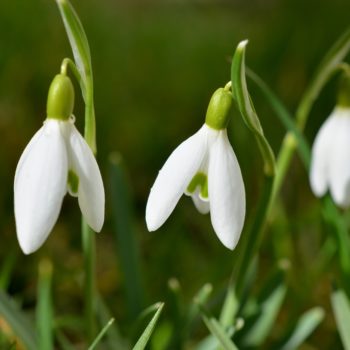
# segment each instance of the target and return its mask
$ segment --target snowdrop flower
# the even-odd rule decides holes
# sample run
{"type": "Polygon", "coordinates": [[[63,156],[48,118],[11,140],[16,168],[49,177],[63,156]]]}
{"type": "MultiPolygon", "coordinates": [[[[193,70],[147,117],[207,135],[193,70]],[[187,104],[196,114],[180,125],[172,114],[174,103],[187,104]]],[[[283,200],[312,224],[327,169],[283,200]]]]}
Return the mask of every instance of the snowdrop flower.
{"type": "Polygon", "coordinates": [[[226,129],[228,121],[228,116],[232,102],[231,93],[224,88],[220,88],[212,96],[207,112],[205,124],[192,136],[178,146],[170,156],[159,173],[150,193],[146,208],[146,221],[149,232],[159,228],[169,217],[183,193],[191,196],[198,211],[203,214],[210,212],[213,228],[221,242],[229,249],[234,249],[239,239],[243,227],[245,215],[245,190],[240,168],[233,150],[229,142],[226,129]]]}
{"type": "Polygon", "coordinates": [[[101,230],[104,219],[104,205],[105,199],[103,183],[100,172],[93,153],[74,125],[74,118],[72,114],[74,102],[74,91],[71,81],[67,76],[60,74],[54,78],[49,91],[47,109],[47,118],[41,128],[33,137],[23,152],[16,169],[14,184],[14,203],[17,234],[20,246],[25,254],[29,254],[35,251],[43,244],[56,222],[60,211],[63,199],[67,191],[72,195],[78,197],[79,205],[83,215],[90,227],[97,232],[101,230]]]}
{"type": "Polygon", "coordinates": [[[332,197],[337,205],[344,208],[350,206],[350,106],[345,107],[338,105],[327,119],[320,129],[315,139],[312,149],[312,157],[310,173],[310,182],[313,193],[318,197],[324,196],[329,188],[332,197]]]}

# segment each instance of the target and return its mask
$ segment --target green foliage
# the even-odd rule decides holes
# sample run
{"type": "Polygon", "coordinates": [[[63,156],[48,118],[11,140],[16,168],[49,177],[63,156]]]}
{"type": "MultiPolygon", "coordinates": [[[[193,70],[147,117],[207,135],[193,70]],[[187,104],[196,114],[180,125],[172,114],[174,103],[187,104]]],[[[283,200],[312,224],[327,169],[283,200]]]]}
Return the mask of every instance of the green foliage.
{"type": "Polygon", "coordinates": [[[337,325],[338,330],[340,334],[344,348],[346,350],[350,350],[350,335],[349,331],[350,317],[350,305],[349,300],[346,295],[344,291],[340,290],[335,290],[331,296],[331,301],[334,315],[337,325]]]}
{"type": "MultiPolygon", "coordinates": [[[[3,146],[0,151],[0,179],[3,186],[0,203],[0,224],[2,235],[0,281],[0,348],[11,349],[22,343],[28,350],[58,348],[69,350],[79,347],[102,349],[129,349],[136,343],[135,348],[216,350],[221,349],[294,349],[301,346],[319,348],[340,348],[339,332],[344,348],[350,347],[346,325],[349,321],[350,270],[349,213],[337,209],[329,196],[318,202],[311,197],[306,178],[309,165],[311,136],[334,104],[334,75],[339,72],[350,48],[350,31],[346,32],[337,42],[331,44],[348,22],[349,5],[339,1],[324,3],[286,1],[260,4],[211,2],[114,2],[74,1],[89,35],[90,46],[78,15],[67,0],[57,1],[76,63],[64,58],[62,66],[77,78],[84,99],[76,105],[77,125],[83,125],[79,115],[84,107],[88,128],[86,136],[95,151],[94,94],[98,116],[99,163],[103,172],[108,169],[106,223],[102,233],[97,236],[97,258],[86,261],[86,268],[91,274],[91,285],[97,284],[98,291],[84,288],[77,211],[67,199],[63,214],[48,241],[37,255],[23,258],[18,252],[12,215],[12,199],[13,168],[25,143],[44,118],[46,88],[67,50],[65,37],[51,3],[38,0],[28,2],[14,1],[0,3],[0,128],[3,146]],[[247,220],[241,243],[233,253],[226,251],[216,242],[208,219],[196,213],[188,201],[183,199],[176,213],[159,232],[147,235],[144,220],[144,205],[154,176],[174,146],[202,123],[210,92],[229,80],[229,57],[232,44],[248,34],[250,42],[249,64],[254,71],[245,68],[245,46],[236,52],[232,73],[233,93],[245,121],[256,136],[263,152],[266,174],[272,175],[274,167],[273,151],[280,149],[275,180],[269,177],[262,187],[261,165],[249,133],[245,132],[235,113],[229,126],[235,151],[240,162],[247,192],[247,220]],[[90,341],[84,330],[86,312],[82,315],[83,294],[92,301],[88,315],[95,323],[90,341]],[[33,279],[42,256],[49,256],[55,268],[55,277],[42,271],[37,282],[33,279]],[[328,310],[330,275],[342,289],[330,292],[335,321],[328,310]],[[145,305],[155,299],[165,300],[166,308],[159,304],[152,305],[140,314],[145,305]],[[285,258],[291,268],[286,270],[277,268],[279,257],[285,258]],[[93,53],[95,83],[93,87],[90,47],[93,53]],[[120,157],[107,157],[115,149],[122,155],[123,163],[120,157]],[[303,163],[291,158],[296,148],[303,163]],[[262,118],[263,132],[255,111],[254,104],[262,118]],[[248,88],[244,73],[255,83],[248,88]],[[31,316],[36,304],[36,329],[31,316]],[[311,73],[316,73],[303,94],[311,73]],[[301,314],[310,305],[321,305],[301,314]],[[328,47],[332,47],[321,61],[328,47]],[[21,302],[14,302],[12,294],[21,302]],[[234,272],[228,280],[233,265],[234,272]]],[[[85,241],[93,257],[94,243],[85,241]]],[[[86,229],[86,239],[92,238],[92,232],[86,229]]]]}

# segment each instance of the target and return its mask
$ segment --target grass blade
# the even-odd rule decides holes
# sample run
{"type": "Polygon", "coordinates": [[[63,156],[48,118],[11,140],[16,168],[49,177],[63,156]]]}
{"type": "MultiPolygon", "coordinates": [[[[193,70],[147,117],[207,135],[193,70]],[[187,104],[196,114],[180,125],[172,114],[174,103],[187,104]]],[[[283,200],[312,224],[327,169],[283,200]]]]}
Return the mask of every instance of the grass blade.
{"type": "Polygon", "coordinates": [[[97,336],[91,345],[88,349],[88,350],[92,350],[96,349],[97,346],[110,327],[111,327],[114,322],[114,318],[111,318],[108,322],[103,328],[97,336]]]}
{"type": "Polygon", "coordinates": [[[53,349],[53,312],[51,290],[52,272],[53,268],[51,262],[45,259],[39,263],[39,272],[38,295],[38,302],[36,312],[39,345],[39,349],[44,350],[49,350],[53,349]]]}
{"type": "Polygon", "coordinates": [[[137,342],[133,348],[133,350],[143,350],[146,346],[152,334],[164,306],[164,303],[158,303],[158,308],[156,312],[147,326],[137,342]]]}
{"type": "Polygon", "coordinates": [[[350,350],[350,333],[349,329],[350,321],[350,304],[343,290],[337,290],[332,293],[331,297],[331,301],[332,307],[336,322],[339,333],[345,350],[350,350]]]}
{"type": "Polygon", "coordinates": [[[296,325],[292,333],[288,339],[280,349],[283,350],[294,350],[298,348],[316,328],[322,321],[324,317],[324,313],[323,309],[319,307],[315,307],[302,315],[296,325]]]}
{"type": "Polygon", "coordinates": [[[33,324],[27,317],[19,308],[13,300],[4,292],[0,290],[0,314],[5,320],[19,339],[28,350],[38,350],[38,344],[36,336],[36,331],[33,327],[33,324]]]}
{"type": "Polygon", "coordinates": [[[84,136],[88,144],[91,148],[94,154],[96,153],[96,138],[95,115],[93,95],[93,77],[90,50],[86,34],[79,18],[73,7],[68,0],[56,0],[64,25],[72,50],[75,62],[76,65],[80,74],[80,84],[85,105],[85,134],[84,136]]]}
{"type": "Polygon", "coordinates": [[[123,275],[128,309],[131,320],[138,316],[143,307],[143,292],[138,254],[138,249],[135,237],[135,233],[132,227],[132,206],[129,189],[121,157],[117,154],[110,155],[110,174],[113,214],[115,225],[115,236],[116,246],[118,250],[121,268],[123,275]]]}

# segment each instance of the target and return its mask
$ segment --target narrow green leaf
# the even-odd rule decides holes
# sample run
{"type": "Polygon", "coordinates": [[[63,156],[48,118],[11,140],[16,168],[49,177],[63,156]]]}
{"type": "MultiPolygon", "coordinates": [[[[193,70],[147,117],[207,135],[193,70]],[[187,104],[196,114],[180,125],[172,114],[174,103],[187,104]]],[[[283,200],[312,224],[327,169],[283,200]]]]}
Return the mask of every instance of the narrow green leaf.
{"type": "Polygon", "coordinates": [[[207,302],[212,292],[213,288],[211,284],[207,283],[208,284],[203,285],[201,289],[197,292],[193,299],[193,302],[188,310],[188,314],[187,316],[188,320],[188,324],[190,324],[195,318],[199,313],[200,309],[199,310],[198,304],[203,305],[207,302]]]}
{"type": "Polygon", "coordinates": [[[56,0],[66,31],[72,50],[75,62],[81,77],[80,84],[85,104],[85,138],[94,153],[96,153],[96,138],[95,115],[93,93],[93,77],[90,51],[88,41],[84,29],[78,16],[72,5],[70,4],[69,0],[56,0]]]}
{"type": "Polygon", "coordinates": [[[322,199],[322,214],[326,222],[329,222],[335,229],[330,231],[335,234],[338,241],[338,254],[339,264],[343,275],[343,282],[345,287],[347,291],[350,291],[349,281],[350,273],[350,239],[348,233],[348,229],[345,221],[329,194],[322,199]]]}
{"type": "Polygon", "coordinates": [[[59,349],[64,350],[76,350],[76,348],[68,339],[62,331],[56,330],[55,333],[57,341],[60,347],[59,348],[59,349]]]}
{"type": "Polygon", "coordinates": [[[308,116],[314,102],[325,85],[337,69],[339,64],[347,55],[350,49],[350,29],[349,27],[345,33],[340,37],[327,53],[317,69],[313,79],[304,94],[301,100],[296,113],[296,123],[299,130],[303,130],[305,126],[308,116]]]}
{"type": "Polygon", "coordinates": [[[284,284],[280,284],[265,299],[260,306],[260,311],[259,316],[249,330],[244,336],[243,343],[247,346],[259,347],[265,340],[269,334],[276,320],[279,311],[286,294],[287,289],[284,284]]]}
{"type": "Polygon", "coordinates": [[[10,281],[12,272],[16,261],[17,255],[17,251],[19,250],[10,250],[6,255],[4,262],[2,264],[0,274],[0,289],[6,290],[10,281]]]}
{"type": "Polygon", "coordinates": [[[152,334],[164,306],[164,303],[158,303],[158,308],[156,312],[151,320],[147,326],[137,342],[133,348],[133,350],[143,350],[146,346],[152,334]]]}
{"type": "Polygon", "coordinates": [[[324,310],[319,307],[315,307],[302,315],[296,325],[292,333],[288,339],[281,348],[281,350],[294,350],[298,348],[309,336],[317,327],[321,323],[324,318],[324,310]]]}
{"type": "Polygon", "coordinates": [[[97,336],[91,345],[88,349],[88,350],[92,350],[96,349],[97,345],[99,344],[103,337],[112,325],[114,322],[114,318],[111,318],[103,328],[97,336]]]}
{"type": "Polygon", "coordinates": [[[202,318],[204,322],[209,330],[217,339],[220,343],[224,350],[238,350],[237,346],[234,344],[230,338],[230,335],[226,332],[218,321],[212,316],[207,313],[202,312],[202,318]]]}
{"type": "MultiPolygon", "coordinates": [[[[91,68],[91,59],[90,50],[88,42],[87,37],[84,30],[80,20],[76,12],[73,7],[68,0],[56,0],[58,5],[67,34],[72,50],[76,65],[80,73],[83,80],[83,89],[85,89],[87,75],[91,73],[89,71],[91,68]]],[[[84,90],[83,94],[85,95],[85,90],[84,90]]]]}
{"type": "MultiPolygon", "coordinates": [[[[109,326],[109,330],[106,335],[106,339],[109,344],[111,349],[115,348],[119,349],[126,349],[130,348],[126,341],[123,339],[118,328],[115,321],[114,323],[109,326]]],[[[100,295],[97,295],[97,301],[96,305],[97,309],[97,314],[99,321],[100,324],[103,325],[107,323],[112,317],[111,313],[110,312],[100,295]]]]}
{"type": "Polygon", "coordinates": [[[114,235],[121,270],[123,275],[128,309],[130,319],[134,319],[141,312],[144,303],[143,288],[141,278],[139,256],[138,247],[132,223],[133,219],[132,207],[130,189],[126,176],[126,172],[124,168],[121,156],[115,153],[109,157],[110,165],[110,173],[111,193],[113,213],[113,217],[115,225],[114,235]]]}
{"type": "MultiPolygon", "coordinates": [[[[211,334],[210,334],[196,345],[194,349],[197,350],[219,350],[221,349],[221,345],[220,342],[217,337],[211,334]]],[[[235,329],[234,327],[230,327],[227,332],[226,331],[228,337],[231,338],[233,335],[235,331],[235,329]]]]}
{"type": "Polygon", "coordinates": [[[350,350],[350,333],[349,329],[350,321],[350,304],[348,299],[346,295],[343,290],[337,290],[332,293],[331,298],[331,302],[334,315],[339,333],[345,350],[350,350]]]}
{"type": "Polygon", "coordinates": [[[51,262],[47,259],[40,261],[39,266],[38,298],[38,301],[36,311],[36,317],[38,333],[39,349],[44,350],[49,350],[53,349],[53,312],[51,291],[52,271],[53,268],[51,262]]]}
{"type": "Polygon", "coordinates": [[[303,162],[306,169],[308,169],[310,164],[311,155],[310,148],[304,136],[295,125],[294,121],[292,116],[288,110],[281,101],[272,91],[264,81],[255,73],[251,70],[247,68],[247,75],[260,89],[266,99],[270,104],[276,115],[284,126],[286,130],[292,132],[296,140],[300,156],[303,162]]]}
{"type": "Polygon", "coordinates": [[[245,123],[250,130],[255,135],[264,163],[264,171],[267,176],[273,176],[275,172],[275,156],[265,136],[259,119],[256,112],[247,87],[245,68],[245,51],[248,40],[239,43],[236,50],[232,61],[231,70],[232,94],[237,103],[239,109],[245,123]]]}
{"type": "Polygon", "coordinates": [[[25,345],[28,350],[38,350],[38,345],[36,335],[36,331],[33,327],[33,323],[27,317],[19,308],[13,300],[4,292],[0,290],[0,314],[5,320],[19,339],[25,345]]]}

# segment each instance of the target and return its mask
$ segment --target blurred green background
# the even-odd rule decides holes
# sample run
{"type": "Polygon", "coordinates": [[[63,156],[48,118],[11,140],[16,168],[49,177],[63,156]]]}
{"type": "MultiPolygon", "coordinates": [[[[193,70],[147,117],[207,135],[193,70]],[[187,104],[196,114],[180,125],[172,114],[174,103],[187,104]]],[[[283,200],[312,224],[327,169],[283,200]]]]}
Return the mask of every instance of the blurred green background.
{"type": "MultiPolygon", "coordinates": [[[[144,212],[149,190],[159,170],[173,149],[202,125],[211,93],[230,79],[230,59],[239,40],[248,39],[247,64],[265,81],[293,112],[316,67],[328,49],[349,25],[350,2],[343,0],[324,1],[280,0],[223,1],[215,0],[152,0],[146,1],[72,0],[85,28],[90,44],[94,71],[98,158],[105,184],[107,196],[105,226],[97,238],[98,286],[123,328],[127,318],[124,286],[115,238],[111,190],[110,154],[117,152],[122,158],[132,203],[132,225],[139,251],[143,284],[145,288],[145,305],[166,298],[168,279],[174,277],[179,280],[185,298],[189,299],[206,282],[212,282],[218,295],[228,283],[235,254],[223,247],[212,230],[209,217],[198,213],[189,198],[183,198],[165,225],[153,234],[146,231],[144,212]]],[[[64,57],[73,56],[54,0],[2,0],[0,4],[0,221],[0,267],[6,263],[13,267],[11,279],[5,284],[11,293],[21,295],[28,310],[34,306],[38,259],[48,255],[54,262],[55,307],[57,313],[79,312],[81,305],[82,258],[80,244],[80,212],[75,198],[66,197],[59,220],[45,245],[35,254],[25,257],[19,249],[16,237],[13,210],[13,178],[17,162],[26,144],[45,119],[47,90],[64,57]],[[13,256],[13,264],[7,262],[13,256]]],[[[274,210],[274,221],[264,235],[260,275],[262,280],[280,258],[290,259],[291,263],[288,279],[289,290],[283,313],[275,331],[277,337],[286,320],[312,306],[321,305],[328,311],[326,319],[304,349],[333,348],[340,346],[329,304],[331,274],[317,274],[317,258],[325,236],[320,219],[320,206],[310,193],[306,171],[296,157],[282,191],[282,200],[274,210]]],[[[254,211],[262,184],[262,163],[255,143],[236,110],[230,124],[230,137],[242,170],[247,194],[247,226],[254,211]]],[[[255,105],[266,134],[277,153],[285,131],[253,82],[248,82],[255,105]]],[[[313,110],[306,132],[310,144],[318,128],[334,106],[334,80],[327,85],[313,110]]],[[[75,112],[78,128],[83,129],[83,104],[78,92],[75,112]]]]}

